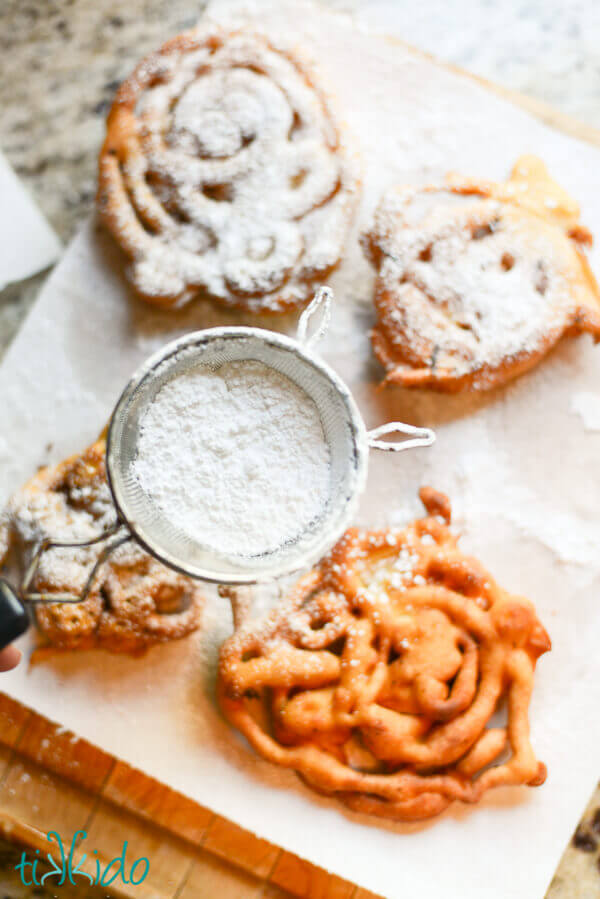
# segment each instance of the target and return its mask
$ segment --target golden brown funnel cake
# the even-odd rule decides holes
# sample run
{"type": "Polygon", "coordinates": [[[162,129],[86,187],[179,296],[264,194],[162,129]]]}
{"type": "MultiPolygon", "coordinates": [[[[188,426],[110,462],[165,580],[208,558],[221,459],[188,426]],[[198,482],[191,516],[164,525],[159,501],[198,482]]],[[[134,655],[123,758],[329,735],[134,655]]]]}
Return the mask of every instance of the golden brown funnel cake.
{"type": "Polygon", "coordinates": [[[529,600],[504,592],[478,561],[461,553],[449,528],[449,501],[428,487],[419,493],[429,514],[402,530],[369,531],[350,529],[318,567],[299,580],[285,601],[260,624],[244,624],[221,648],[218,682],[219,701],[227,718],[268,761],[293,769],[316,791],[336,797],[354,810],[398,820],[422,819],[438,814],[454,800],[474,804],[493,786],[543,783],[547,769],[536,758],[530,742],[528,714],[536,659],[550,648],[550,641],[529,600]],[[506,724],[490,724],[497,708],[506,708],[506,724]]]}
{"type": "Polygon", "coordinates": [[[583,249],[591,243],[591,235],[579,222],[579,207],[549,176],[540,159],[522,156],[505,184],[450,175],[445,184],[419,188],[399,188],[384,196],[376,212],[373,228],[363,237],[363,245],[377,272],[375,295],[377,322],[371,334],[375,354],[387,371],[385,382],[411,387],[425,386],[450,392],[466,389],[487,389],[510,380],[534,366],[561,337],[587,331],[600,340],[600,294],[583,249]]]}
{"type": "MultiPolygon", "coordinates": [[[[36,605],[36,617],[40,630],[55,647],[68,650],[101,647],[116,652],[139,653],[154,644],[184,637],[199,626],[204,598],[196,583],[158,562],[132,541],[117,549],[99,570],[89,596],[83,602],[36,605]]],[[[0,557],[5,560],[12,549],[24,567],[38,542],[49,538],[62,541],[91,539],[116,520],[116,513],[106,480],[105,465],[105,441],[101,439],[83,452],[55,466],[41,469],[10,501],[4,513],[0,537],[0,557]]],[[[80,593],[103,547],[51,549],[43,556],[33,588],[41,593],[80,593]]]]}
{"type": "Polygon", "coordinates": [[[176,37],[140,63],[118,92],[108,118],[106,139],[99,158],[98,208],[102,220],[130,259],[129,279],[143,300],[163,306],[180,305],[199,293],[250,311],[279,311],[303,305],[313,294],[316,281],[323,279],[339,261],[356,200],[358,181],[328,103],[309,68],[291,52],[277,48],[265,38],[250,32],[231,32],[212,26],[204,26],[176,37]]]}

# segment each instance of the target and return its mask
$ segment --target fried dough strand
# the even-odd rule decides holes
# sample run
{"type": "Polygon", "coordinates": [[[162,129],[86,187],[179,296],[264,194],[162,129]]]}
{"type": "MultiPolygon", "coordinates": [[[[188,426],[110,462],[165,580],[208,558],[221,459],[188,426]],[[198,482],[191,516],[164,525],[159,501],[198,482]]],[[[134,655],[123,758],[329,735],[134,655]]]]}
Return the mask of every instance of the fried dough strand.
{"type": "Polygon", "coordinates": [[[429,514],[400,530],[369,531],[350,528],[319,566],[300,579],[288,596],[262,623],[242,626],[221,648],[217,693],[225,715],[260,754],[273,763],[295,770],[310,787],[335,797],[354,810],[397,820],[421,819],[437,815],[454,800],[475,804],[493,786],[543,783],[546,767],[536,759],[530,742],[528,713],[536,659],[550,648],[550,641],[530,602],[501,589],[477,560],[461,553],[451,528],[448,498],[426,487],[419,493],[429,514]],[[489,726],[491,717],[505,700],[507,721],[504,727],[489,726]],[[498,758],[509,750],[507,762],[498,758]]]}

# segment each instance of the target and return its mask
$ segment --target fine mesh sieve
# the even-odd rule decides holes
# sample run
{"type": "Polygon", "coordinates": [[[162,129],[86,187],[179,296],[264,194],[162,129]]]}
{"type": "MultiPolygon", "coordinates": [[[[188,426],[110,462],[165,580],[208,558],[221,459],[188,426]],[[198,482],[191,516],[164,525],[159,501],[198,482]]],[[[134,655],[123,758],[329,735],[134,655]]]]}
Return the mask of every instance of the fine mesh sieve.
{"type": "Polygon", "coordinates": [[[116,405],[108,429],[106,460],[107,477],[118,515],[114,523],[91,540],[67,542],[46,538],[36,546],[17,595],[9,582],[0,579],[0,647],[26,628],[28,620],[22,602],[81,602],[89,595],[99,570],[113,551],[124,543],[135,539],[160,561],[192,577],[223,584],[236,585],[256,583],[289,574],[318,560],[338,539],[349,524],[366,481],[369,448],[396,452],[432,444],[436,437],[432,430],[392,421],[368,432],[348,388],[333,370],[313,354],[312,348],[328,327],[332,292],[322,287],[300,318],[296,339],[263,329],[244,327],[226,327],[194,332],[170,343],[148,359],[131,378],[116,405]],[[142,419],[164,384],[200,365],[215,371],[227,361],[257,361],[280,372],[302,389],[316,406],[329,450],[330,472],[328,495],[320,516],[303,532],[275,550],[249,556],[226,555],[200,543],[176,525],[144,491],[133,471],[142,419]],[[38,593],[32,588],[42,555],[56,548],[102,545],[101,550],[81,593],[38,593]],[[395,431],[408,437],[401,442],[388,442],[380,438],[395,431]],[[320,313],[320,323],[309,335],[309,323],[316,312],[320,313]]]}
{"type": "Polygon", "coordinates": [[[169,343],[141,366],[126,386],[114,410],[108,430],[106,460],[107,476],[118,515],[114,523],[91,540],[67,542],[46,538],[36,546],[18,591],[6,580],[0,577],[0,650],[23,633],[31,624],[25,603],[80,603],[89,596],[99,570],[116,548],[135,539],[158,560],[190,576],[224,585],[252,584],[286,575],[316,562],[337,541],[350,522],[366,480],[369,448],[396,452],[433,443],[436,435],[430,430],[392,421],[368,432],[348,388],[331,368],[312,354],[312,347],[327,328],[332,294],[328,288],[321,288],[300,319],[296,339],[266,330],[247,327],[224,327],[196,332],[169,343]],[[275,550],[251,556],[227,556],[198,542],[172,522],[144,491],[133,470],[143,416],[164,384],[200,365],[215,370],[228,361],[257,361],[280,372],[305,392],[318,411],[330,457],[329,495],[318,518],[303,532],[275,550]],[[32,587],[43,554],[57,548],[90,546],[104,544],[80,593],[37,593],[32,587]],[[395,431],[408,437],[401,443],[383,441],[382,437],[395,431]],[[321,313],[321,322],[309,336],[309,322],[318,309],[321,313]]]}
{"type": "Polygon", "coordinates": [[[430,430],[392,423],[368,434],[356,405],[348,389],[334,371],[309,351],[327,326],[331,296],[329,289],[321,289],[300,320],[297,339],[262,329],[247,327],[223,327],[192,333],[170,343],[149,359],[133,376],[120,397],[112,417],[107,440],[107,474],[119,515],[135,538],[155,557],[190,576],[219,583],[248,584],[275,578],[314,563],[333,545],[348,525],[366,480],[369,444],[377,448],[396,450],[431,444],[435,437],[430,430]],[[250,360],[260,362],[284,375],[298,386],[316,406],[330,454],[330,476],[327,500],[317,520],[295,538],[272,551],[254,555],[233,556],[204,545],[176,525],[144,491],[134,472],[141,422],[149,406],[164,385],[185,373],[203,366],[213,371],[225,363],[250,360]],[[377,438],[393,430],[409,434],[412,439],[401,444],[385,443],[377,438]],[[307,333],[310,318],[320,307],[323,313],[320,327],[309,337],[307,333]]]}
{"type": "Polygon", "coordinates": [[[344,529],[348,506],[363,486],[366,472],[366,443],[363,426],[351,396],[343,384],[319,362],[304,355],[293,340],[253,328],[217,328],[192,334],[168,346],[133,377],[117,405],[110,427],[107,448],[107,472],[117,509],[135,537],[153,554],[172,566],[192,576],[221,583],[239,583],[276,577],[317,559],[344,529]],[[284,375],[301,388],[316,405],[330,453],[330,477],[327,501],[317,521],[294,540],[268,553],[235,557],[204,546],[172,522],[144,491],[134,471],[141,420],[159,390],[169,381],[201,365],[215,371],[226,362],[256,360],[284,375]]]}

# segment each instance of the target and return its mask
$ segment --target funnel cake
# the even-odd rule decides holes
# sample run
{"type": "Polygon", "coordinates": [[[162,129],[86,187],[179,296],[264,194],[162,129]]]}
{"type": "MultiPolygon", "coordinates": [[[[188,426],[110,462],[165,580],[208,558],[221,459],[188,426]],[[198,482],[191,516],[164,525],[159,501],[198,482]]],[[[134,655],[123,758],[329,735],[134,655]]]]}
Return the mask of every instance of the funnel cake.
{"type": "Polygon", "coordinates": [[[377,270],[375,301],[377,321],[371,337],[375,353],[387,372],[384,382],[451,392],[467,389],[488,389],[528,371],[563,336],[588,332],[600,340],[600,293],[583,250],[593,242],[590,233],[579,223],[579,206],[550,178],[543,163],[535,157],[519,158],[508,181],[503,184],[449,175],[445,184],[418,189],[400,188],[384,197],[376,212],[374,226],[363,238],[364,249],[377,270]]]}
{"type": "MultiPolygon", "coordinates": [[[[184,637],[199,626],[204,595],[193,581],[171,570],[146,553],[133,541],[118,548],[100,568],[88,597],[80,603],[36,604],[36,619],[40,630],[55,647],[68,650],[101,647],[116,652],[138,654],[154,644],[184,637]]],[[[4,513],[0,537],[0,555],[5,563],[13,549],[21,568],[27,565],[37,545],[45,539],[68,541],[92,539],[115,521],[116,513],[105,475],[105,441],[101,439],[80,455],[73,456],[56,466],[41,469],[10,501],[4,513]]],[[[102,549],[101,544],[87,548],[55,548],[43,554],[33,588],[38,592],[80,594],[102,549]]]]}
{"type": "Polygon", "coordinates": [[[436,816],[454,800],[475,803],[491,788],[504,785],[540,785],[546,778],[545,764],[537,761],[530,742],[528,712],[537,657],[550,649],[550,641],[530,602],[502,590],[478,561],[461,553],[449,525],[449,504],[445,497],[426,487],[419,493],[429,514],[402,530],[369,531],[350,529],[315,570],[300,579],[286,600],[259,625],[244,625],[222,646],[217,689],[224,714],[262,756],[276,764],[294,769],[311,788],[340,800],[354,810],[399,821],[436,816]],[[493,714],[506,706],[506,725],[491,724],[493,714]]]}
{"type": "Polygon", "coordinates": [[[325,277],[339,261],[356,199],[358,180],[328,103],[307,65],[291,52],[280,48],[258,34],[225,30],[206,25],[176,37],[140,63],[118,91],[108,118],[106,139],[99,158],[98,208],[102,220],[130,259],[129,278],[142,299],[163,306],[180,305],[199,293],[250,311],[279,311],[303,305],[313,294],[315,282],[325,277]]]}

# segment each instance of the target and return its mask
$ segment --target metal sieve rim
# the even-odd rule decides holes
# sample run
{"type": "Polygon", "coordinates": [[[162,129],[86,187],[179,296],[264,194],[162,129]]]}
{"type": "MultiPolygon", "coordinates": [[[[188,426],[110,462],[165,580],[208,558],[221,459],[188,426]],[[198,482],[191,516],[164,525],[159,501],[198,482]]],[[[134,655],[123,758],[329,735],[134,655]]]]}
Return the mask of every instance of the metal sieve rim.
{"type": "MultiPolygon", "coordinates": [[[[275,579],[316,563],[343,533],[354,513],[358,498],[365,486],[368,466],[368,436],[362,417],[349,389],[336,372],[321,359],[306,351],[298,341],[278,332],[253,327],[225,326],[193,332],[175,339],[158,350],[136,369],[123,390],[112,413],[107,436],[106,461],[107,479],[119,517],[137,541],[156,559],[186,575],[213,583],[250,584],[275,579]],[[183,351],[228,338],[246,338],[285,350],[324,376],[337,393],[345,408],[353,451],[348,460],[348,484],[350,489],[345,498],[345,508],[334,525],[325,517],[322,530],[309,552],[299,552],[291,564],[289,556],[274,561],[259,571],[241,572],[223,571],[218,568],[218,555],[214,568],[202,567],[178,558],[156,540],[143,522],[138,522],[129,510],[124,486],[125,480],[124,454],[119,451],[128,409],[138,393],[158,369],[183,351]]],[[[190,367],[200,360],[190,353],[190,367]]]]}

